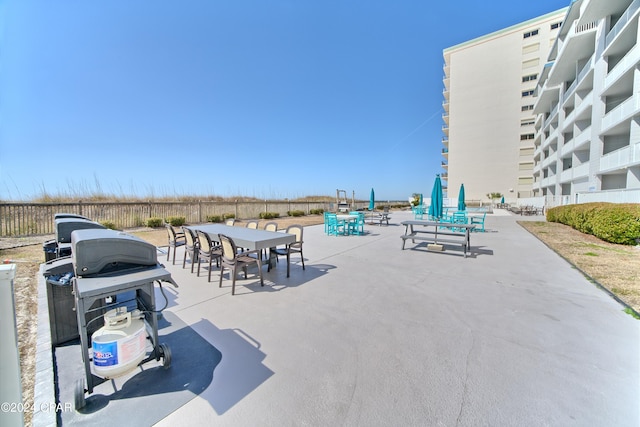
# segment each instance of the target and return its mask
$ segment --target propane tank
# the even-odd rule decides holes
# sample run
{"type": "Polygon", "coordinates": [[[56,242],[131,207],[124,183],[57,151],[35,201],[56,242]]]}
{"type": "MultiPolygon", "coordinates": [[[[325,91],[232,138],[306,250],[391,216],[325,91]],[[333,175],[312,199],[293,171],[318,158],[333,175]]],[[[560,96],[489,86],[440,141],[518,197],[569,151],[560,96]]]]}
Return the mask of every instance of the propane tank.
{"type": "Polygon", "coordinates": [[[144,315],[136,309],[129,313],[126,307],[120,307],[115,309],[107,311],[104,316],[104,326],[92,334],[93,365],[95,374],[106,379],[110,379],[124,374],[134,369],[144,358],[146,354],[146,327],[143,319],[144,315]]]}

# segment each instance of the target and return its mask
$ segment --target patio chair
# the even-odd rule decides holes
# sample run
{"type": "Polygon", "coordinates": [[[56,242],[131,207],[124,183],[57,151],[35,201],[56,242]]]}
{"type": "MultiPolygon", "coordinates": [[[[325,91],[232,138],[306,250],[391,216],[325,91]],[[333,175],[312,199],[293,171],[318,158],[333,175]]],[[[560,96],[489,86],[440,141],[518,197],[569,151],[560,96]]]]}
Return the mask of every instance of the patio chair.
{"type": "Polygon", "coordinates": [[[264,228],[264,230],[268,231],[272,231],[274,232],[278,230],[278,223],[273,221],[265,223],[264,228]]]}
{"type": "Polygon", "coordinates": [[[183,260],[183,264],[182,268],[184,269],[186,264],[187,255],[189,255],[191,262],[191,273],[193,273],[194,265],[198,258],[198,254],[199,250],[198,240],[196,235],[193,231],[186,227],[182,227],[185,237],[185,251],[183,260]]]}
{"type": "Polygon", "coordinates": [[[235,222],[235,218],[229,218],[225,220],[225,225],[230,226],[234,226],[235,222]]]}
{"type": "MultiPolygon", "coordinates": [[[[264,226],[264,230],[266,231],[270,231],[274,232],[278,231],[278,223],[276,222],[270,221],[272,222],[267,222],[264,226]]],[[[267,249],[263,249],[263,259],[267,259],[267,249]]]]}
{"type": "Polygon", "coordinates": [[[208,282],[212,281],[211,280],[212,263],[215,258],[216,264],[219,268],[219,261],[222,254],[222,250],[220,245],[214,243],[208,234],[198,230],[197,235],[199,244],[198,253],[198,260],[197,277],[199,277],[201,262],[204,261],[208,261],[209,265],[208,276],[208,282]]]}
{"type": "Polygon", "coordinates": [[[256,263],[258,267],[258,273],[260,277],[261,286],[264,286],[262,271],[262,265],[259,251],[256,250],[252,251],[239,252],[233,240],[229,237],[219,233],[219,240],[222,246],[222,250],[219,287],[222,287],[223,274],[225,267],[229,269],[232,282],[232,295],[235,295],[235,285],[237,273],[237,269],[240,268],[244,270],[245,278],[247,278],[247,266],[251,264],[256,263]],[[252,254],[256,254],[256,257],[250,256],[252,254]]]}
{"type": "Polygon", "coordinates": [[[365,215],[364,212],[353,212],[349,214],[357,217],[356,221],[350,221],[348,224],[348,233],[356,235],[360,235],[364,234],[365,215]]]}
{"type": "Polygon", "coordinates": [[[255,220],[251,220],[246,223],[246,228],[253,229],[258,229],[258,227],[259,221],[255,220]]]}
{"type": "MultiPolygon", "coordinates": [[[[451,218],[450,223],[455,224],[466,224],[468,223],[468,219],[466,213],[467,212],[459,212],[457,211],[452,214],[450,218],[451,218]]],[[[458,231],[462,231],[462,229],[460,228],[454,228],[451,230],[458,231]]]]}
{"type": "Polygon", "coordinates": [[[482,225],[481,226],[481,228],[474,228],[474,232],[475,231],[485,232],[485,226],[486,212],[480,217],[481,216],[476,216],[470,217],[471,219],[470,224],[482,225]]]}
{"type": "MultiPolygon", "coordinates": [[[[288,244],[283,248],[275,248],[276,259],[279,256],[287,256],[287,277],[291,276],[290,275],[290,262],[291,254],[295,253],[299,253],[301,257],[302,265],[302,269],[305,271],[304,258],[302,250],[303,240],[303,227],[300,225],[291,225],[286,229],[286,233],[295,235],[296,238],[295,242],[288,244]]],[[[268,271],[270,271],[270,267],[269,265],[268,271]]]]}
{"type": "Polygon", "coordinates": [[[176,231],[171,224],[165,224],[167,231],[168,235],[168,239],[167,260],[168,262],[173,247],[173,252],[172,265],[175,265],[175,259],[177,246],[178,247],[186,245],[185,234],[183,231],[176,231]]]}
{"type": "Polygon", "coordinates": [[[345,234],[345,222],[341,220],[338,220],[337,215],[333,213],[329,213],[327,216],[327,225],[326,229],[328,235],[334,235],[336,236],[340,234],[345,234]]]}

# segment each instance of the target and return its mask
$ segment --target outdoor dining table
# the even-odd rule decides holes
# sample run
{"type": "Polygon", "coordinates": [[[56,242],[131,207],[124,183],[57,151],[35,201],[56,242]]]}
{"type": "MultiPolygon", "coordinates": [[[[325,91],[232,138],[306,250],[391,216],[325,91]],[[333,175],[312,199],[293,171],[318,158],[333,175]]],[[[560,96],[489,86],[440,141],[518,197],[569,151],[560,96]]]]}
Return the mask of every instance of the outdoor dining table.
{"type": "Polygon", "coordinates": [[[344,221],[345,225],[345,229],[344,227],[345,233],[343,234],[349,234],[349,228],[348,224],[352,222],[356,222],[358,219],[358,215],[352,214],[339,214],[335,217],[339,220],[344,221]]]}
{"type": "Polygon", "coordinates": [[[277,232],[230,226],[219,224],[205,224],[203,225],[188,226],[187,228],[196,231],[198,230],[209,235],[213,241],[219,241],[218,234],[222,234],[231,238],[237,246],[250,250],[258,250],[269,249],[269,267],[274,269],[276,261],[276,255],[273,249],[278,246],[294,243],[296,239],[296,235],[281,232],[277,232]]]}

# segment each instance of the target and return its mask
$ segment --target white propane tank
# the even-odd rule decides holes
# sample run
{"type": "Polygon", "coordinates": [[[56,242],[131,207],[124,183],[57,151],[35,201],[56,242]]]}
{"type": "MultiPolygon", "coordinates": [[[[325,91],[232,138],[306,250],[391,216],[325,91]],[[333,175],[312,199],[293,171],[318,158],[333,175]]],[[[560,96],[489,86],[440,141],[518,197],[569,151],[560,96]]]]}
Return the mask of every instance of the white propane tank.
{"type": "Polygon", "coordinates": [[[109,379],[125,374],[135,368],[144,358],[146,354],[146,323],[142,320],[143,314],[137,309],[132,312],[127,312],[127,307],[120,307],[115,309],[107,311],[104,316],[104,326],[92,334],[93,365],[95,374],[104,378],[109,379]]]}

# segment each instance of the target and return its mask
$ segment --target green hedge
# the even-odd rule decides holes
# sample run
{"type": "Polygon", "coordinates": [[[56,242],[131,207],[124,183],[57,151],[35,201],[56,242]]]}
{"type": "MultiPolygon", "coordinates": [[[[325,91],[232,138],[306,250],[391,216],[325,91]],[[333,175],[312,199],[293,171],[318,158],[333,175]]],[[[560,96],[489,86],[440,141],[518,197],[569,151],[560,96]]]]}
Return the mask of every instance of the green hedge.
{"type": "Polygon", "coordinates": [[[218,223],[222,222],[224,220],[222,215],[208,215],[207,214],[206,219],[207,222],[218,223]]]}
{"type": "Polygon", "coordinates": [[[287,214],[290,216],[296,217],[305,216],[305,211],[301,210],[292,210],[287,212],[287,214]]]}
{"type": "Polygon", "coordinates": [[[640,239],[640,204],[630,204],[602,203],[598,202],[554,207],[546,211],[546,217],[548,222],[558,222],[569,226],[584,233],[591,234],[605,241],[618,244],[637,245],[636,239],[640,239]]]}
{"type": "Polygon", "coordinates": [[[259,218],[262,219],[272,219],[277,218],[279,217],[279,213],[275,212],[262,212],[259,214],[259,218]]]}
{"type": "Polygon", "coordinates": [[[186,217],[182,216],[170,216],[166,218],[166,222],[170,224],[171,226],[176,227],[180,227],[185,224],[186,220],[186,217]]]}
{"type": "Polygon", "coordinates": [[[157,228],[158,227],[163,227],[164,223],[164,219],[157,217],[151,217],[146,220],[146,223],[147,227],[157,228]]]}

